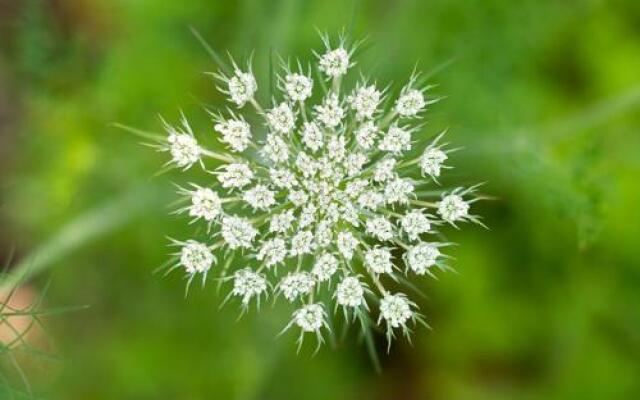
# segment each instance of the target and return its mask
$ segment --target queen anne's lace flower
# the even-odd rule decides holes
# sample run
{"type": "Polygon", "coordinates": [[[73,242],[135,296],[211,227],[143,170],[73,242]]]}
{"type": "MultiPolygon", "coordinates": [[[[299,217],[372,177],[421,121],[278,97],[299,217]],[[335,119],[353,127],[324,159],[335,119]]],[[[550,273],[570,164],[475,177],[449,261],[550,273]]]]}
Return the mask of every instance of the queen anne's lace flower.
{"type": "Polygon", "coordinates": [[[327,310],[342,308],[348,324],[360,318],[359,326],[367,327],[371,319],[367,313],[378,313],[378,323],[386,325],[389,339],[397,328],[409,333],[408,324],[422,321],[416,305],[402,293],[391,294],[385,287],[389,282],[403,283],[400,273],[427,275],[446,270],[448,257],[440,252],[445,244],[434,241],[440,227],[467,221],[480,223],[478,217],[470,213],[470,207],[476,200],[475,187],[445,190],[436,181],[446,169],[447,148],[436,139],[424,143],[427,134],[415,121],[435,99],[426,99],[426,87],[418,86],[415,74],[400,91],[390,89],[378,90],[375,85],[364,82],[353,88],[343,88],[344,76],[352,65],[353,48],[343,39],[335,46],[324,38],[325,49],[318,55],[317,74],[299,64],[295,72],[284,66],[277,87],[284,93],[272,97],[281,100],[268,109],[258,103],[256,93],[258,86],[251,70],[251,63],[243,70],[233,63],[232,75],[212,74],[220,83],[219,88],[238,109],[248,104],[256,111],[250,115],[235,115],[239,111],[227,109],[223,114],[210,111],[214,121],[214,130],[222,145],[217,150],[201,147],[185,117],[177,127],[164,123],[168,135],[157,148],[169,153],[173,167],[188,169],[197,164],[216,177],[216,186],[191,184],[192,189],[179,191],[188,197],[179,212],[188,213],[193,222],[204,219],[208,229],[198,231],[206,238],[173,243],[180,246],[174,267],[183,267],[190,279],[197,275],[207,280],[207,272],[220,271],[223,282],[234,282],[228,298],[237,298],[243,307],[272,294],[280,294],[297,308],[288,326],[319,334],[329,327],[327,310]],[[329,81],[315,87],[311,76],[317,75],[329,81]],[[215,253],[223,260],[223,268],[217,268],[215,253]],[[389,96],[391,107],[383,107],[383,97],[389,96]],[[397,268],[403,261],[406,268],[397,268]]]}
{"type": "Polygon", "coordinates": [[[291,248],[290,252],[291,256],[300,256],[311,253],[313,249],[313,233],[310,231],[300,231],[291,238],[291,248]]]}
{"type": "Polygon", "coordinates": [[[381,216],[380,216],[366,220],[366,232],[381,241],[388,241],[394,237],[393,226],[389,220],[381,216]]]}
{"type": "Polygon", "coordinates": [[[333,128],[340,124],[344,116],[344,110],[340,104],[337,95],[333,94],[326,98],[324,103],[315,107],[316,112],[318,120],[323,123],[326,127],[333,128]]]}
{"type": "Polygon", "coordinates": [[[355,308],[365,304],[364,299],[364,289],[363,285],[358,278],[351,276],[347,276],[339,284],[335,294],[337,303],[341,306],[355,308]]]}
{"type": "Polygon", "coordinates": [[[453,222],[464,219],[468,216],[469,204],[463,200],[460,196],[455,194],[451,194],[443,198],[438,205],[438,213],[445,221],[449,222],[453,222]]]}
{"type": "Polygon", "coordinates": [[[359,126],[355,132],[355,138],[357,143],[362,149],[367,150],[371,149],[373,147],[378,129],[373,121],[368,121],[359,126]]]}
{"type": "Polygon", "coordinates": [[[339,232],[337,236],[337,246],[339,251],[345,259],[349,260],[353,257],[354,251],[358,246],[359,242],[357,238],[349,231],[345,231],[343,232],[339,232]]]}
{"type": "Polygon", "coordinates": [[[310,292],[314,285],[314,280],[310,273],[304,272],[297,273],[291,273],[283,278],[280,283],[280,289],[283,295],[287,300],[291,301],[295,300],[298,296],[306,294],[310,292]]]}
{"type": "Polygon", "coordinates": [[[222,134],[221,142],[228,144],[231,150],[235,152],[242,152],[247,148],[251,141],[250,125],[244,120],[233,120],[221,121],[214,126],[214,129],[222,134]]]}
{"type": "Polygon", "coordinates": [[[207,246],[204,244],[191,240],[186,243],[182,248],[180,255],[180,262],[184,267],[188,274],[205,273],[210,269],[215,260],[215,258],[207,246]]]}
{"type": "Polygon", "coordinates": [[[385,136],[382,139],[379,144],[378,148],[383,151],[387,151],[393,153],[398,154],[404,151],[407,151],[411,149],[411,133],[408,131],[396,125],[392,125],[389,129],[385,136]]]}
{"type": "Polygon", "coordinates": [[[252,99],[254,94],[257,90],[257,85],[254,77],[251,72],[243,72],[236,68],[235,74],[232,78],[228,80],[228,92],[231,98],[231,101],[240,107],[252,99]]]}
{"type": "Polygon", "coordinates": [[[373,175],[373,180],[378,183],[387,181],[393,178],[395,175],[394,169],[396,164],[396,160],[392,158],[387,158],[377,163],[373,175]]]}
{"type": "Polygon", "coordinates": [[[409,201],[410,197],[413,193],[414,188],[413,184],[409,180],[400,178],[396,178],[390,182],[389,182],[385,188],[385,194],[384,194],[387,204],[392,204],[396,203],[407,204],[409,201]]]}
{"type": "Polygon", "coordinates": [[[222,172],[218,173],[218,179],[222,185],[223,188],[240,188],[248,185],[253,177],[253,173],[247,164],[241,163],[234,163],[226,165],[221,168],[222,172]]]}
{"type": "Polygon", "coordinates": [[[404,215],[401,219],[400,222],[402,228],[409,238],[410,240],[414,241],[419,239],[420,235],[424,233],[429,232],[431,225],[428,218],[419,210],[412,210],[404,215]]]}
{"type": "Polygon", "coordinates": [[[308,77],[304,75],[295,73],[289,74],[285,77],[285,90],[289,98],[294,101],[303,101],[310,97],[312,93],[313,81],[308,77]]]}
{"type": "Polygon", "coordinates": [[[343,48],[341,47],[334,50],[330,50],[321,57],[319,63],[319,70],[323,72],[330,77],[337,77],[346,74],[347,70],[349,67],[349,53],[343,48]]]}
{"type": "Polygon", "coordinates": [[[200,149],[194,137],[184,134],[176,134],[168,137],[168,141],[171,147],[170,149],[172,157],[175,163],[180,167],[188,168],[199,160],[200,154],[200,149]]]}
{"type": "Polygon", "coordinates": [[[376,274],[389,274],[393,272],[392,256],[390,252],[387,248],[376,247],[369,250],[365,253],[364,260],[366,267],[376,274]]]}
{"type": "Polygon", "coordinates": [[[221,201],[217,193],[208,188],[199,188],[191,193],[191,200],[192,204],[189,208],[189,215],[198,218],[202,218],[207,221],[211,221],[220,215],[222,211],[221,201]]]}
{"type": "Polygon", "coordinates": [[[317,125],[313,122],[305,122],[303,126],[302,133],[302,141],[311,151],[315,152],[319,150],[323,145],[323,136],[322,132],[317,125]]]}
{"type": "Polygon", "coordinates": [[[256,257],[258,260],[263,261],[267,267],[273,266],[283,262],[286,257],[287,253],[286,243],[283,239],[276,237],[268,240],[263,243],[256,257]]]}
{"type": "Polygon", "coordinates": [[[268,111],[266,115],[267,123],[268,125],[273,131],[282,133],[287,135],[293,129],[295,122],[295,117],[293,112],[291,108],[287,103],[284,102],[279,105],[268,111]]]}
{"type": "Polygon", "coordinates": [[[322,305],[318,304],[313,304],[304,307],[296,311],[294,315],[295,323],[305,332],[313,332],[317,331],[325,324],[324,319],[325,314],[322,305]]]}
{"type": "Polygon", "coordinates": [[[425,104],[424,96],[420,90],[410,89],[405,91],[397,101],[396,104],[396,111],[402,116],[409,117],[414,116],[420,112],[424,108],[425,104]]]}
{"type": "Polygon", "coordinates": [[[380,315],[381,319],[384,319],[391,328],[397,328],[405,325],[406,323],[413,315],[410,304],[407,300],[405,295],[401,294],[387,294],[380,300],[380,315]]]}
{"type": "Polygon", "coordinates": [[[381,92],[377,90],[373,84],[369,86],[364,86],[357,88],[354,94],[347,99],[352,109],[356,111],[356,119],[360,120],[372,118],[376,110],[381,99],[381,92]]]}
{"type": "Polygon", "coordinates": [[[440,255],[438,248],[431,244],[427,243],[421,243],[410,248],[405,255],[406,262],[409,268],[419,275],[426,273],[428,269],[436,264],[437,259],[440,255]]]}
{"type": "Polygon", "coordinates": [[[276,203],[275,198],[275,192],[271,191],[267,186],[263,185],[258,185],[246,191],[243,195],[243,200],[247,202],[254,210],[267,210],[276,203]]]}
{"type": "Polygon", "coordinates": [[[224,240],[231,249],[242,248],[253,248],[252,243],[258,232],[251,224],[250,221],[240,217],[230,216],[225,216],[222,221],[221,233],[224,240]]]}
{"type": "Polygon", "coordinates": [[[253,271],[251,268],[245,268],[236,271],[234,275],[234,286],[232,292],[233,295],[242,297],[242,305],[247,306],[253,297],[258,297],[267,290],[267,279],[262,275],[253,271]]]}
{"type": "Polygon", "coordinates": [[[167,142],[160,147],[162,150],[167,151],[171,154],[172,161],[176,166],[185,170],[190,168],[201,159],[202,150],[195,138],[188,122],[184,116],[181,117],[181,127],[175,127],[170,125],[163,120],[163,123],[168,134],[167,142]]]}
{"type": "Polygon", "coordinates": [[[445,152],[437,148],[428,148],[423,154],[420,159],[420,163],[421,169],[423,174],[429,175],[435,178],[439,177],[441,172],[442,164],[448,157],[445,152]]]}
{"type": "Polygon", "coordinates": [[[338,261],[336,257],[331,254],[326,253],[320,256],[317,260],[312,270],[312,272],[316,277],[319,282],[327,281],[337,271],[338,265],[338,261]]]}

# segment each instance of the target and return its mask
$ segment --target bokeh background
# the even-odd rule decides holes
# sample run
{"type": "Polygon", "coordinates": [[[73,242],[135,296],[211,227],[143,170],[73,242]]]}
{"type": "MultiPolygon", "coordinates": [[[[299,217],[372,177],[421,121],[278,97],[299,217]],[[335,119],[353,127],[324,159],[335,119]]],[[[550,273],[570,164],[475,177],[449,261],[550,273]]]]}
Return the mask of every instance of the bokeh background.
{"type": "Polygon", "coordinates": [[[25,339],[43,352],[2,352],[0,397],[74,399],[640,399],[640,2],[633,0],[504,1],[492,0],[298,1],[0,0],[0,256],[14,260],[0,282],[4,291],[24,275],[18,289],[23,302],[43,294],[43,308],[88,306],[43,317],[43,329],[32,330],[25,339]],[[433,330],[418,329],[411,345],[400,339],[386,355],[383,335],[376,335],[382,372],[376,373],[367,350],[354,331],[334,347],[326,346],[315,356],[306,348],[296,356],[293,334],[274,339],[292,311],[282,306],[251,313],[236,323],[237,307],[222,308],[214,287],[193,290],[185,300],[182,274],[152,274],[167,258],[166,236],[187,237],[184,219],[167,216],[174,199],[172,174],[154,177],[165,158],[139,145],[139,139],[111,126],[116,122],[159,131],[158,112],[174,120],[183,108],[201,132],[211,128],[198,103],[225,104],[203,72],[216,70],[210,57],[188,29],[195,26],[214,49],[242,58],[254,50],[259,83],[267,80],[269,51],[308,58],[320,45],[316,29],[336,33],[348,26],[371,44],[358,60],[359,67],[386,82],[403,83],[417,62],[447,98],[429,111],[424,135],[450,127],[449,141],[465,147],[451,161],[456,167],[447,177],[449,185],[487,181],[484,191],[496,197],[475,207],[491,230],[473,226],[447,233],[461,245],[453,249],[458,273],[418,282],[428,296],[418,301],[433,330]],[[29,385],[14,366],[17,361],[29,385]]]}

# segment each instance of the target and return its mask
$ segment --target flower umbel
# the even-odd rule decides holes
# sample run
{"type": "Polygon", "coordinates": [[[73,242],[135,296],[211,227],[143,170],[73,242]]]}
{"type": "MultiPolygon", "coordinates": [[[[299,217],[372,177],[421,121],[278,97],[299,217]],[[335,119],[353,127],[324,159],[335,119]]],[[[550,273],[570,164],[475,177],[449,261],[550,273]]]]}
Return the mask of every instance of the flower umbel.
{"type": "Polygon", "coordinates": [[[183,267],[189,279],[200,275],[205,282],[208,272],[221,274],[221,282],[231,282],[227,299],[236,299],[244,310],[264,297],[282,298],[296,308],[286,329],[299,328],[301,344],[304,333],[314,333],[322,344],[322,334],[332,326],[331,310],[343,309],[346,323],[376,321],[386,329],[389,341],[398,329],[408,335],[413,324],[423,321],[416,305],[402,292],[391,292],[385,285],[424,275],[433,276],[449,268],[440,229],[469,221],[482,224],[470,207],[478,198],[475,187],[446,189],[437,181],[448,168],[449,150],[441,135],[430,138],[418,122],[429,105],[436,102],[416,73],[401,88],[382,87],[363,78],[352,88],[343,88],[345,75],[354,67],[354,48],[342,37],[337,45],[324,36],[324,49],[316,53],[317,61],[304,69],[299,62],[295,70],[284,64],[276,86],[282,92],[270,106],[262,107],[256,97],[258,86],[249,61],[243,69],[232,61],[231,73],[212,73],[232,106],[224,111],[208,111],[214,123],[204,135],[214,136],[221,144],[214,150],[202,145],[184,116],[176,127],[163,121],[168,136],[156,147],[170,154],[169,165],[186,171],[198,163],[211,177],[206,182],[190,183],[179,191],[187,205],[176,211],[189,215],[192,223],[208,225],[196,239],[173,243],[179,247],[174,267],[183,267]],[[314,82],[313,76],[328,82],[314,82]]]}

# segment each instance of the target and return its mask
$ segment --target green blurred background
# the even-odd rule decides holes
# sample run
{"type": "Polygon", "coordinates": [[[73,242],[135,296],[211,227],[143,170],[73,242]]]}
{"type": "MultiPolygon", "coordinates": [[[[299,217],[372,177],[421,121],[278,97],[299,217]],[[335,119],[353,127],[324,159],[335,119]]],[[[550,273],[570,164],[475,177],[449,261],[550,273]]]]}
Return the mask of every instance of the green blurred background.
{"type": "MultiPolygon", "coordinates": [[[[12,272],[28,267],[32,277],[22,286],[38,294],[49,281],[45,307],[85,305],[89,308],[45,318],[46,332],[29,338],[56,358],[22,354],[18,358],[36,396],[57,399],[640,399],[640,2],[633,0],[502,1],[494,0],[298,1],[0,0],[0,257],[16,249],[12,272]],[[216,70],[213,62],[188,29],[194,25],[215,49],[241,58],[254,50],[259,83],[267,80],[269,51],[308,58],[321,45],[315,28],[332,33],[352,24],[357,37],[368,37],[369,48],[357,62],[382,82],[404,82],[418,59],[420,69],[432,72],[438,93],[448,97],[429,112],[426,135],[450,126],[449,141],[465,147],[451,161],[456,167],[445,179],[450,185],[487,181],[484,191],[498,198],[475,207],[491,230],[471,225],[448,235],[461,245],[452,250],[459,273],[418,281],[428,296],[418,302],[433,330],[418,329],[412,346],[400,339],[386,355],[383,335],[377,336],[383,373],[377,374],[355,331],[334,348],[326,346],[313,358],[307,350],[296,356],[293,334],[274,339],[292,311],[282,306],[251,313],[236,323],[237,307],[218,308],[222,297],[212,288],[193,290],[185,300],[182,274],[152,274],[167,258],[166,236],[189,236],[182,218],[168,216],[176,174],[154,177],[165,158],[139,145],[139,139],[111,126],[114,121],[158,131],[158,112],[175,121],[182,107],[201,131],[210,128],[198,101],[222,105],[225,101],[202,72],[216,70]]],[[[3,361],[4,385],[27,391],[11,365],[3,361]]],[[[11,398],[7,388],[0,390],[1,398],[11,398]]]]}

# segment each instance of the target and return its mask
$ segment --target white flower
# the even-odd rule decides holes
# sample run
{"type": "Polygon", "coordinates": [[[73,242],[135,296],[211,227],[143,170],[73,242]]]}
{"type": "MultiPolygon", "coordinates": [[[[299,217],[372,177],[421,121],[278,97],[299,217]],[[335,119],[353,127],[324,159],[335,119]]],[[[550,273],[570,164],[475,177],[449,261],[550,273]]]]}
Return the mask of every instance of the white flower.
{"type": "Polygon", "coordinates": [[[168,136],[169,149],[173,161],[178,167],[186,169],[190,168],[192,165],[200,160],[201,150],[195,138],[189,134],[183,134],[175,133],[168,136]]]}
{"type": "Polygon", "coordinates": [[[332,77],[337,77],[346,74],[347,70],[349,67],[349,55],[347,51],[343,48],[337,48],[337,49],[329,51],[323,55],[320,59],[319,63],[319,67],[320,71],[324,72],[327,76],[332,77]]]}
{"type": "Polygon", "coordinates": [[[312,275],[306,272],[297,272],[295,273],[290,273],[281,280],[279,286],[280,290],[285,298],[290,301],[294,301],[298,297],[309,293],[315,284],[312,275]]]}
{"type": "Polygon", "coordinates": [[[398,203],[405,204],[409,203],[409,196],[413,194],[414,186],[409,180],[400,178],[396,178],[389,182],[388,182],[385,188],[385,199],[388,204],[398,203]]]}
{"type": "Polygon", "coordinates": [[[404,151],[407,151],[411,149],[411,136],[410,132],[404,129],[397,126],[398,125],[394,125],[389,128],[387,133],[379,143],[378,148],[383,151],[387,151],[396,154],[398,154],[404,151]]]}
{"type": "Polygon", "coordinates": [[[443,191],[438,180],[447,160],[447,144],[440,141],[444,131],[428,143],[411,139],[431,135],[417,124],[422,112],[436,100],[427,99],[414,74],[399,95],[386,101],[387,92],[366,81],[344,76],[355,63],[350,59],[358,44],[343,35],[332,49],[328,37],[322,37],[326,50],[312,67],[298,62],[294,71],[286,61],[276,73],[278,93],[268,93],[272,99],[279,99],[269,108],[259,102],[256,82],[249,63],[244,73],[232,59],[233,73],[215,72],[219,90],[244,112],[207,110],[212,115],[214,132],[221,145],[211,149],[199,141],[184,116],[176,127],[163,122],[167,135],[151,145],[171,158],[169,165],[185,170],[198,163],[205,173],[179,193],[185,202],[175,213],[188,216],[189,222],[202,225],[193,231],[210,236],[211,245],[191,240],[172,243],[181,247],[173,267],[185,268],[189,283],[199,272],[205,284],[208,272],[220,256],[225,262],[218,281],[232,285],[230,296],[239,298],[245,312],[250,302],[273,294],[300,303],[287,327],[300,326],[299,344],[306,332],[316,332],[321,343],[320,329],[331,326],[324,308],[341,307],[347,323],[358,323],[358,318],[371,318],[365,295],[380,305],[378,323],[386,322],[388,339],[394,336],[393,328],[401,327],[407,335],[407,321],[422,322],[417,306],[403,294],[390,294],[388,285],[412,285],[395,272],[397,259],[402,259],[412,280],[418,275],[432,275],[434,264],[445,269],[439,243],[428,243],[425,235],[437,233],[439,237],[460,220],[481,224],[479,217],[469,214],[470,205],[477,201],[476,186],[443,191]],[[321,74],[324,97],[313,93],[312,72],[321,74]],[[313,304],[315,295],[328,302],[313,304]],[[287,270],[278,276],[278,268],[287,270]]]}
{"type": "Polygon", "coordinates": [[[285,141],[278,135],[274,133],[271,133],[267,135],[265,143],[261,150],[261,154],[268,159],[274,163],[283,163],[287,161],[289,156],[289,150],[287,145],[285,141]]]}
{"type": "Polygon", "coordinates": [[[366,222],[366,232],[381,241],[387,241],[392,239],[394,235],[393,226],[389,220],[382,216],[379,216],[374,218],[368,219],[366,222]]]}
{"type": "Polygon", "coordinates": [[[440,255],[438,248],[433,245],[426,243],[419,243],[419,244],[410,248],[405,255],[405,260],[408,266],[418,275],[422,275],[431,267],[436,264],[437,259],[440,255]]]}
{"type": "Polygon", "coordinates": [[[379,247],[375,247],[367,251],[364,258],[365,266],[376,274],[389,274],[393,272],[393,264],[391,260],[392,256],[388,249],[379,247]]]}
{"type": "Polygon", "coordinates": [[[268,187],[259,184],[243,193],[243,200],[249,204],[254,210],[267,210],[275,204],[276,204],[275,197],[275,192],[268,189],[268,187]]]}
{"type": "Polygon", "coordinates": [[[192,204],[189,208],[189,215],[198,218],[202,218],[207,221],[211,221],[217,217],[222,213],[221,201],[217,193],[208,188],[199,188],[192,192],[191,199],[192,204]]]}
{"type": "Polygon", "coordinates": [[[250,183],[253,177],[253,173],[249,167],[249,166],[243,163],[233,163],[221,167],[222,172],[218,173],[217,177],[223,188],[240,188],[245,186],[250,183]]]}
{"type": "Polygon", "coordinates": [[[237,152],[242,152],[247,148],[251,141],[250,125],[245,120],[230,120],[218,123],[214,127],[214,129],[222,134],[221,142],[228,144],[231,150],[237,152]]]}
{"type": "Polygon", "coordinates": [[[420,159],[420,164],[423,175],[424,173],[433,177],[439,177],[441,172],[442,164],[447,158],[447,155],[441,150],[437,148],[428,148],[422,155],[420,159]]]}
{"type": "Polygon", "coordinates": [[[338,233],[337,238],[337,246],[339,251],[346,260],[351,260],[353,256],[354,251],[358,246],[359,242],[351,232],[347,231],[343,231],[338,233]]]}
{"type": "Polygon", "coordinates": [[[315,222],[316,218],[317,207],[312,203],[310,203],[303,207],[302,211],[299,217],[299,228],[303,228],[308,226],[315,222]]]}
{"type": "Polygon", "coordinates": [[[230,216],[225,216],[222,220],[222,224],[221,233],[224,240],[231,249],[242,248],[251,248],[253,240],[254,240],[258,232],[251,224],[248,220],[240,217],[230,216]]]}
{"type": "Polygon", "coordinates": [[[267,122],[269,126],[273,131],[285,134],[288,134],[293,128],[295,124],[295,117],[290,107],[286,102],[282,102],[281,104],[268,111],[266,115],[267,122]]]}
{"type": "Polygon", "coordinates": [[[336,94],[331,94],[326,97],[324,103],[320,105],[315,106],[315,110],[317,115],[317,119],[321,122],[326,126],[331,128],[335,127],[340,124],[344,116],[344,110],[341,106],[338,98],[336,94]]]}
{"type": "Polygon", "coordinates": [[[295,218],[294,213],[293,215],[293,210],[288,210],[278,214],[273,215],[270,221],[270,226],[269,231],[273,233],[273,232],[280,233],[286,233],[291,227],[295,218]]]}
{"type": "Polygon", "coordinates": [[[316,246],[320,249],[328,247],[333,241],[334,229],[332,222],[327,219],[317,224],[317,226],[314,239],[316,246]]]}
{"type": "Polygon", "coordinates": [[[359,195],[358,200],[358,204],[363,208],[371,210],[375,210],[381,206],[384,202],[384,197],[381,193],[375,192],[377,191],[368,190],[359,195]]]}
{"type": "Polygon", "coordinates": [[[346,158],[345,163],[344,161],[346,171],[348,176],[353,176],[357,175],[361,171],[363,167],[368,161],[367,156],[361,153],[350,153],[346,158]]]}
{"type": "Polygon", "coordinates": [[[351,198],[357,198],[370,184],[368,180],[364,179],[357,179],[350,182],[348,182],[345,188],[345,193],[351,198]]]}
{"type": "Polygon", "coordinates": [[[301,190],[293,190],[289,192],[288,200],[292,202],[296,207],[299,207],[303,205],[308,201],[309,197],[306,192],[305,192],[301,190]]]}
{"type": "Polygon", "coordinates": [[[414,116],[422,110],[425,106],[425,102],[424,97],[421,91],[413,89],[408,90],[404,90],[403,93],[396,103],[396,110],[401,116],[408,117],[414,116]]]}
{"type": "Polygon", "coordinates": [[[373,84],[369,86],[364,86],[357,88],[354,94],[347,99],[352,109],[356,111],[356,119],[360,121],[361,120],[372,118],[377,108],[381,98],[381,92],[377,90],[373,84]]]}
{"type": "Polygon", "coordinates": [[[206,245],[192,240],[191,240],[183,245],[180,255],[180,262],[188,274],[203,273],[207,272],[215,261],[215,258],[209,249],[206,245]]]}
{"type": "Polygon", "coordinates": [[[429,232],[430,228],[430,223],[427,217],[419,210],[415,210],[406,213],[402,218],[400,222],[402,228],[409,238],[411,240],[418,240],[420,235],[424,233],[429,232]]]}
{"type": "Polygon", "coordinates": [[[318,303],[305,306],[295,311],[293,317],[297,326],[301,328],[303,332],[318,332],[322,326],[326,325],[325,318],[325,311],[321,304],[318,303]]]}
{"type": "Polygon", "coordinates": [[[304,152],[300,152],[296,159],[296,166],[298,170],[302,173],[305,178],[308,178],[312,176],[317,172],[318,168],[318,163],[311,157],[304,152]]]}
{"type": "Polygon", "coordinates": [[[291,240],[291,245],[290,256],[309,254],[313,251],[313,241],[314,237],[311,231],[299,231],[291,240]]]}
{"type": "Polygon", "coordinates": [[[355,277],[345,277],[340,283],[336,291],[336,299],[338,304],[345,307],[358,307],[365,304],[364,297],[364,289],[362,283],[355,277]]]}
{"type": "Polygon", "coordinates": [[[446,196],[439,202],[438,207],[438,213],[445,221],[449,222],[453,222],[464,219],[468,216],[469,204],[462,199],[459,195],[451,194],[446,196]]]}
{"type": "Polygon", "coordinates": [[[246,73],[236,69],[235,74],[228,82],[228,91],[232,101],[239,107],[245,106],[243,105],[252,99],[254,94],[257,90],[257,84],[252,73],[246,73]]]}
{"type": "Polygon", "coordinates": [[[329,253],[325,253],[318,257],[313,267],[312,272],[316,277],[319,282],[327,281],[337,271],[338,265],[338,261],[336,257],[329,253]]]}
{"type": "Polygon", "coordinates": [[[337,210],[339,214],[339,218],[345,221],[351,225],[355,227],[360,225],[359,215],[357,210],[355,206],[350,202],[346,202],[337,210]]]}
{"type": "Polygon", "coordinates": [[[283,262],[287,255],[286,243],[282,238],[277,237],[272,239],[266,240],[262,245],[257,255],[256,254],[256,259],[260,261],[264,261],[265,265],[269,267],[279,264],[283,262]]]}
{"type": "Polygon", "coordinates": [[[399,293],[395,294],[388,294],[383,297],[380,302],[380,319],[384,319],[391,328],[405,327],[408,320],[413,317],[413,313],[411,309],[411,305],[404,294],[399,293]]]}
{"type": "Polygon", "coordinates": [[[303,101],[310,97],[312,93],[313,81],[308,77],[304,75],[295,73],[289,74],[285,77],[285,82],[284,84],[285,90],[289,98],[294,101],[303,101]]]}
{"type": "Polygon", "coordinates": [[[369,150],[373,147],[378,131],[378,129],[372,121],[368,121],[364,123],[356,130],[355,135],[356,141],[359,146],[365,150],[369,150]]]}
{"type": "MultiPolygon", "coordinates": [[[[346,150],[345,145],[346,147],[345,138],[342,136],[332,136],[327,145],[328,158],[332,160],[338,161],[342,161],[346,154],[346,150]]],[[[333,171],[336,171],[338,165],[333,165],[333,171]]],[[[335,173],[330,175],[336,175],[335,173]]]]}
{"type": "Polygon", "coordinates": [[[234,272],[234,286],[232,292],[233,295],[242,297],[242,304],[247,305],[250,301],[252,297],[259,297],[267,288],[267,281],[264,276],[251,270],[251,268],[245,268],[234,272]]]}
{"type": "Polygon", "coordinates": [[[394,169],[396,164],[396,160],[392,158],[386,158],[379,162],[378,163],[374,171],[373,178],[374,182],[385,182],[395,177],[394,169]]]}
{"type": "Polygon", "coordinates": [[[311,150],[315,152],[322,148],[323,144],[323,135],[321,131],[315,122],[305,122],[303,126],[302,133],[302,140],[305,145],[311,150]]]}
{"type": "Polygon", "coordinates": [[[283,189],[290,189],[297,185],[298,183],[294,174],[290,170],[282,168],[272,168],[269,172],[270,177],[271,181],[275,187],[283,189]]]}

